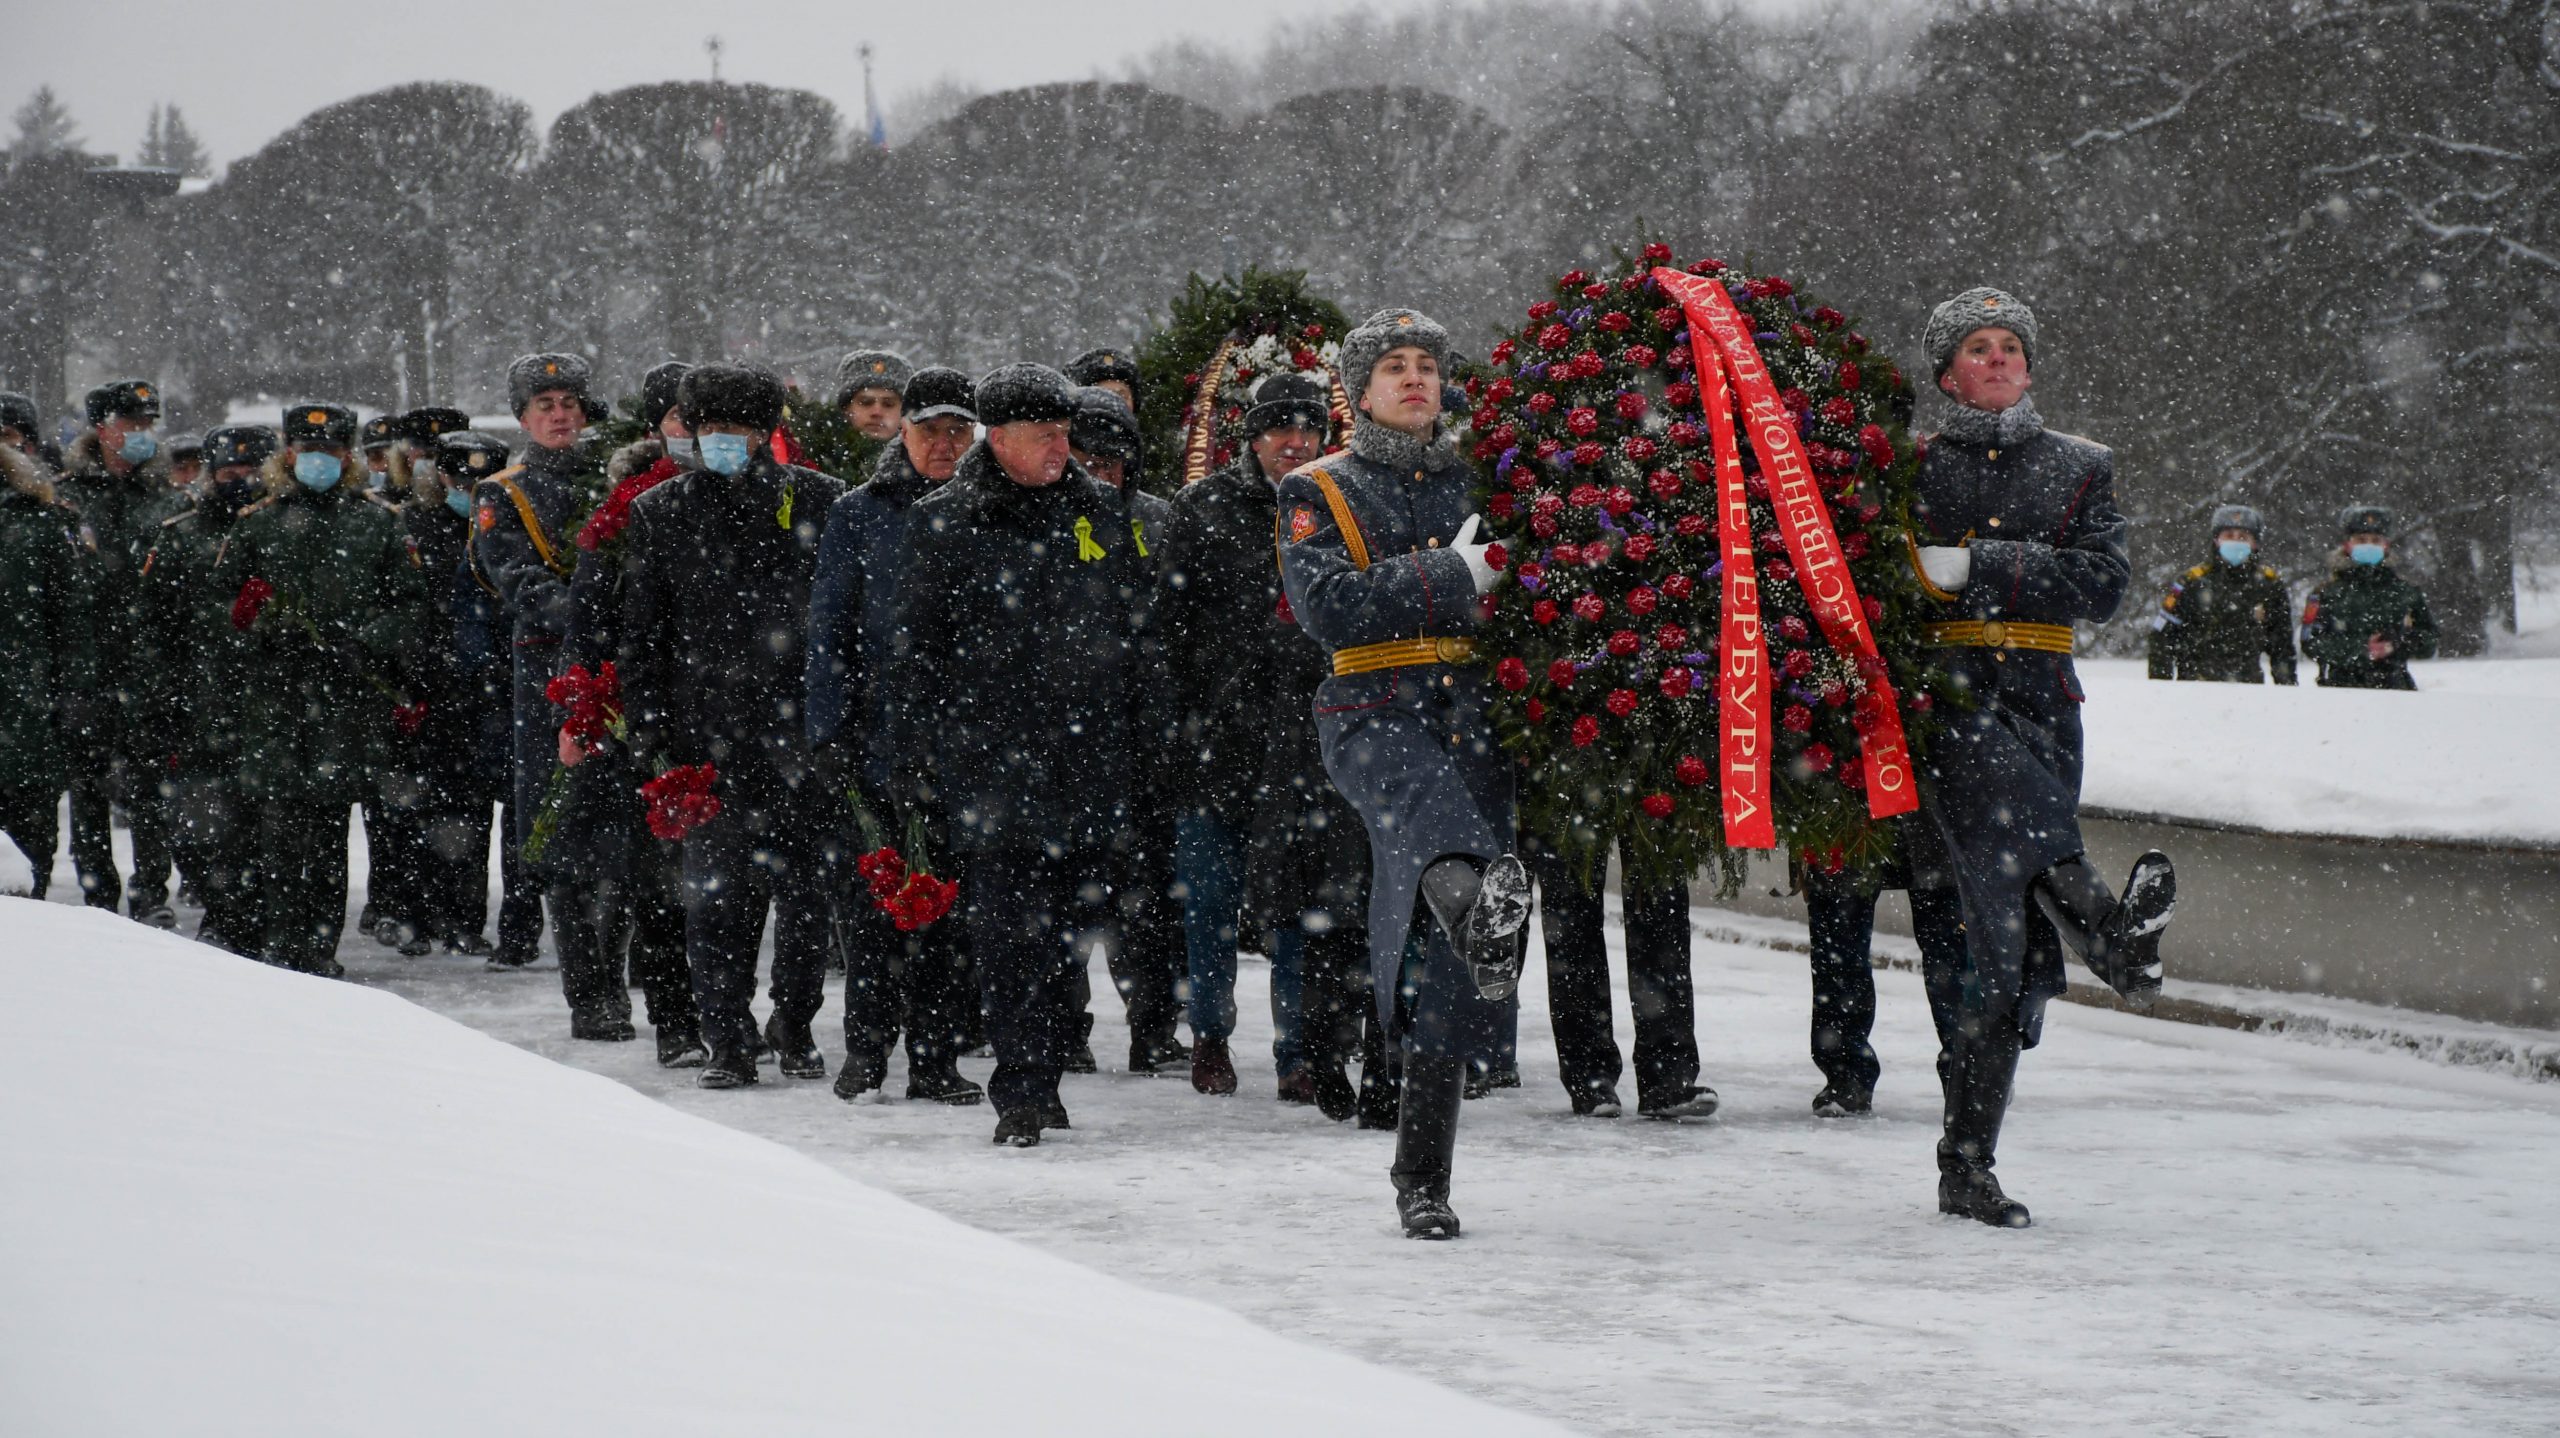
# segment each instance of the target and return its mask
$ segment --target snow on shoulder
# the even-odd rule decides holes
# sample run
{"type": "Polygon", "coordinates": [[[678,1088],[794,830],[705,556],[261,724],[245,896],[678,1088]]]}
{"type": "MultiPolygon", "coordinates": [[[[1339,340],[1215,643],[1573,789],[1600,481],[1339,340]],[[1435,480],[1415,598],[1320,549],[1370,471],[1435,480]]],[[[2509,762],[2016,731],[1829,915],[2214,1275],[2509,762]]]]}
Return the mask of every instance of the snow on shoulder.
{"type": "Polygon", "coordinates": [[[2560,695],[2560,661],[2487,659],[2421,664],[2416,693],[2317,688],[2306,663],[2301,687],[2147,680],[2139,662],[2081,660],[2088,759],[2082,799],[2086,808],[2287,833],[2560,848],[2560,767],[2532,762],[2560,695]]]}
{"type": "Polygon", "coordinates": [[[670,1110],[617,1084],[526,1054],[380,991],[286,974],[88,909],[0,898],[0,1027],[12,1077],[0,1106],[0,1406],[11,1434],[701,1433],[1132,1434],[1187,1414],[1229,1434],[1529,1434],[1561,1431],[1410,1377],[1283,1339],[1211,1306],[1142,1289],[929,1213],[773,1143],[670,1110]]]}

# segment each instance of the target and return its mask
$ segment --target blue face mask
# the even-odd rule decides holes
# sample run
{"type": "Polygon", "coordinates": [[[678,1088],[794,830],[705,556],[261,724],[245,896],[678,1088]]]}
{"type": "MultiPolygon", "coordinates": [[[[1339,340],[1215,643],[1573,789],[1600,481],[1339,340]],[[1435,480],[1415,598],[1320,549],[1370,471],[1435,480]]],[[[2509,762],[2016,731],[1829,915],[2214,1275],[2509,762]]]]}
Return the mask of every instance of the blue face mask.
{"type": "Polygon", "coordinates": [[[742,436],[723,434],[709,434],[698,437],[697,444],[703,467],[723,475],[737,475],[748,466],[751,455],[750,441],[742,436]]]}
{"type": "Polygon", "coordinates": [[[302,451],[295,456],[294,475],[298,482],[312,491],[324,491],[336,485],[342,477],[343,463],[336,455],[315,451],[302,451]]]}
{"type": "Polygon", "coordinates": [[[2237,566],[2245,563],[2251,556],[2254,551],[2253,543],[2246,541],[2218,541],[2217,550],[2225,564],[2237,566]]]}
{"type": "Polygon", "coordinates": [[[458,516],[467,520],[472,517],[474,506],[473,497],[461,489],[448,487],[445,492],[445,502],[448,508],[458,516]]]}
{"type": "Polygon", "coordinates": [[[664,444],[666,456],[680,466],[689,466],[695,458],[697,451],[694,439],[690,436],[664,438],[664,444]]]}
{"type": "Polygon", "coordinates": [[[2380,544],[2359,543],[2349,546],[2349,557],[2357,564],[2369,566],[2379,565],[2385,557],[2387,547],[2380,544]]]}
{"type": "Polygon", "coordinates": [[[126,435],[120,445],[119,456],[130,464],[145,464],[157,455],[159,446],[156,436],[148,431],[137,431],[126,435]]]}

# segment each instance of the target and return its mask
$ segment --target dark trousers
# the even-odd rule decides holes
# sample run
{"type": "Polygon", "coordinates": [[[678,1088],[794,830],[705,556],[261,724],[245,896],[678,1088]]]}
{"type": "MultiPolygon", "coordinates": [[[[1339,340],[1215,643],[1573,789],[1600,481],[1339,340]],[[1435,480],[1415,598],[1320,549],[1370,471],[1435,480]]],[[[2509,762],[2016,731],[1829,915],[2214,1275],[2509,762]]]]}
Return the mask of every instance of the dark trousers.
{"type": "Polygon", "coordinates": [[[1059,1077],[1080,1034],[1074,981],[1088,963],[1083,946],[1097,936],[1110,944],[1116,916],[1110,890],[1115,871],[1113,856],[1101,850],[1072,850],[1053,858],[1038,850],[993,850],[970,855],[964,895],[968,939],[978,973],[982,1006],[998,1063],[987,1088],[1000,1115],[1056,1102],[1059,1077]]]}
{"type": "Polygon", "coordinates": [[[197,940],[240,953],[257,954],[263,941],[264,925],[254,881],[257,834],[254,811],[232,773],[218,770],[181,776],[174,808],[173,847],[178,865],[188,876],[204,909],[197,940]]]}
{"type": "Polygon", "coordinates": [[[5,832],[28,859],[32,875],[30,896],[41,901],[47,894],[56,850],[60,839],[56,792],[42,788],[20,791],[0,792],[0,832],[5,832]]]}
{"type": "Polygon", "coordinates": [[[115,910],[126,894],[118,876],[112,848],[112,803],[120,799],[125,809],[133,845],[134,867],[130,886],[131,912],[140,913],[166,905],[173,862],[171,777],[162,765],[120,761],[112,769],[103,767],[75,776],[70,787],[71,847],[75,870],[88,906],[115,910]]]}
{"type": "Polygon", "coordinates": [[[813,1021],[823,1004],[829,930],[822,872],[822,850],[813,825],[787,822],[773,810],[739,802],[691,834],[683,843],[685,947],[702,1036],[715,1051],[747,1050],[758,1035],[751,1007],[758,955],[768,911],[773,914],[775,951],[770,991],[775,1016],[798,1023],[813,1021]]]}
{"type": "Polygon", "coordinates": [[[1160,822],[1141,821],[1138,843],[1121,857],[1113,895],[1120,940],[1109,947],[1109,972],[1124,1004],[1133,1044],[1172,1041],[1181,1016],[1180,986],[1190,972],[1182,902],[1175,897],[1173,824],[1169,817],[1160,822]]]}
{"type": "Polygon", "coordinates": [[[1877,1008],[1871,949],[1878,891],[1863,890],[1845,878],[1809,872],[1804,881],[1811,951],[1812,1008],[1810,1042],[1812,1059],[1830,1087],[1871,1094],[1880,1077],[1880,1062],[1870,1042],[1877,1008]]]}
{"type": "Polygon", "coordinates": [[[446,939],[481,930],[486,914],[490,806],[485,802],[458,795],[448,787],[426,789],[418,806],[413,855],[415,888],[412,909],[405,915],[427,938],[446,939]]]}
{"type": "MultiPolygon", "coordinates": [[[[956,913],[920,930],[902,931],[874,904],[867,885],[845,860],[839,867],[834,893],[836,935],[845,961],[844,1028],[848,1055],[885,1055],[904,1035],[911,1072],[947,1064],[959,1055],[977,999],[962,962],[961,933],[966,919],[956,913]]],[[[942,878],[960,881],[965,894],[968,881],[948,856],[938,862],[942,878]]]]}
{"type": "Polygon", "coordinates": [[[1371,998],[1367,936],[1361,928],[1329,923],[1319,932],[1274,933],[1271,940],[1274,993],[1283,988],[1285,967],[1294,959],[1296,976],[1289,1052],[1279,1052],[1280,1010],[1287,997],[1275,996],[1275,1062],[1284,1077],[1296,1068],[1338,1069],[1347,1067],[1361,1049],[1364,1019],[1374,1028],[1374,1004],[1371,998]]]}
{"type": "Polygon", "coordinates": [[[681,849],[643,834],[633,836],[627,879],[611,889],[619,950],[627,956],[628,979],[642,989],[648,1021],[655,1028],[697,1034],[698,1020],[687,953],[681,849]]]}
{"type": "Polygon", "coordinates": [[[325,972],[333,962],[345,921],[348,886],[348,819],[351,802],[343,797],[325,801],[309,794],[262,794],[256,807],[256,860],[252,881],[262,920],[263,939],[259,952],[270,962],[305,972],[325,972]]]}
{"type": "Polygon", "coordinates": [[[2014,997],[2002,1006],[1985,1008],[1967,948],[1958,895],[1950,890],[1915,890],[1911,893],[1915,935],[1922,950],[1924,983],[1941,1048],[1937,1062],[1944,1103],[1944,1135],[1938,1151],[1942,1171],[1991,1167],[2025,1036],[2024,1017],[2014,997]]]}
{"type": "MultiPolygon", "coordinates": [[[[495,942],[499,954],[523,953],[529,957],[538,947],[545,921],[539,873],[522,859],[518,845],[512,840],[514,819],[512,802],[495,809],[495,835],[500,849],[501,897],[495,942]]],[[[472,887],[466,891],[463,920],[466,932],[481,932],[486,919],[487,897],[484,861],[476,871],[472,887]]]]}
{"type": "MultiPolygon", "coordinates": [[[[1578,1098],[1615,1085],[1623,1068],[1614,1035],[1600,874],[1595,871],[1587,888],[1575,867],[1536,842],[1523,845],[1540,885],[1552,1022],[1564,1087],[1578,1098]]],[[[1629,991],[1636,1036],[1633,1056],[1639,1093],[1674,1092],[1695,1084],[1701,1066],[1695,1031],[1687,893],[1682,887],[1624,893],[1622,907],[1629,991]]]]}
{"type": "MultiPolygon", "coordinates": [[[[418,850],[423,841],[420,819],[411,805],[396,801],[384,791],[362,804],[368,871],[365,906],[376,921],[392,920],[405,925],[420,926],[422,903],[418,850]]],[[[385,778],[385,789],[408,788],[410,780],[385,778]]]]}

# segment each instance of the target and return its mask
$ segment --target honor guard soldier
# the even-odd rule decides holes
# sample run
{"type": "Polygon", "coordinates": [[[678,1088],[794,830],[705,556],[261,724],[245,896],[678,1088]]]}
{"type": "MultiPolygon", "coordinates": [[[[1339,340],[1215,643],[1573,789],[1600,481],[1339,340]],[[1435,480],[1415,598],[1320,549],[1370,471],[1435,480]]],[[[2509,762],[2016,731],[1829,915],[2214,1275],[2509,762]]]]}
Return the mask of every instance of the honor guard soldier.
{"type": "Polygon", "coordinates": [[[2391,512],[2376,505],[2354,505],[2340,515],[2344,536],[2331,562],[2331,577],[2307,602],[2302,617],[2302,651],[2318,663],[2321,687],[2415,690],[2408,662],[2435,657],[2440,634],[2421,590],[2400,573],[2390,554],[2391,512]]]}
{"type": "Polygon", "coordinates": [[[2087,859],[2076,816],[2084,755],[2071,624],[2112,617],[2130,580],[2124,520],[2115,503],[2111,452],[2097,443],[2047,430],[2026,393],[2038,331],[2034,313],[2006,292],[1976,287],[1938,306],[1925,329],[1925,346],[1940,387],[1959,407],[1925,449],[1911,561],[1936,609],[1924,632],[1957,686],[1969,695],[1934,742],[1919,773],[1922,817],[1904,831],[1919,888],[1955,888],[1957,905],[1914,902],[1914,915],[1960,916],[1961,937],[1923,936],[1924,977],[1940,1039],[1946,1120],[1938,1150],[1940,1211],[2010,1228],[2030,1222],[2025,1206],[2005,1196],[1992,1172],[1993,1154],[2020,1051],[2038,1041],[2045,1002],[2065,988],[2060,944],[2067,943],[2116,991],[2145,1006],[2160,987],[2159,943],[2175,903],[2175,876],[2165,855],[2144,854],[2118,898],[2087,859]]]}
{"type": "Polygon", "coordinates": [[[1349,451],[1302,467],[1282,481],[1276,501],[1277,544],[1287,600],[1301,627],[1328,651],[1332,674],[1318,689],[1314,706],[1328,774],[1368,828],[1373,867],[1369,903],[1371,985],[1381,1024],[1402,1040],[1405,1076],[1392,1176],[1407,1237],[1456,1238],[1461,1225],[1448,1204],[1455,1131],[1469,1061],[1490,1059],[1511,1026],[1531,891],[1526,869],[1511,848],[1515,826],[1510,763],[1497,747],[1471,637],[1481,620],[1480,598],[1497,580],[1471,508],[1475,479],[1443,427],[1442,377],[1450,342],[1441,325],[1408,308],[1375,312],[1343,340],[1338,363],[1343,390],[1355,400],[1349,451]],[[1414,925],[1417,900],[1437,924],[1414,925]]]}

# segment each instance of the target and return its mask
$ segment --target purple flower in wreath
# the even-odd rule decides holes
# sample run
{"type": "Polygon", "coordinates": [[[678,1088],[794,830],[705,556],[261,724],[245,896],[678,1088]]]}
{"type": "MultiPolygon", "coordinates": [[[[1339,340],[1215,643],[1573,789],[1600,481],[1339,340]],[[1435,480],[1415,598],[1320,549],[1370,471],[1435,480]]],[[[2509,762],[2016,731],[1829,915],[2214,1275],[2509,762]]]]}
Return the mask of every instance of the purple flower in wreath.
{"type": "Polygon", "coordinates": [[[1715,563],[1699,572],[1698,578],[1703,581],[1714,581],[1719,577],[1724,568],[1724,560],[1719,558],[1715,563]]]}
{"type": "Polygon", "coordinates": [[[1519,576],[1519,583],[1524,589],[1533,594],[1543,593],[1544,582],[1542,577],[1519,576]]]}
{"type": "Polygon", "coordinates": [[[1595,511],[1594,517],[1601,528],[1612,534],[1623,537],[1625,532],[1614,520],[1604,508],[1595,511]]]}
{"type": "Polygon", "coordinates": [[[1682,660],[1689,665],[1698,666],[1708,663],[1710,656],[1704,651],[1692,651],[1681,655],[1682,660]]]}
{"type": "Polygon", "coordinates": [[[1576,466],[1570,448],[1557,452],[1551,459],[1551,464],[1559,474],[1571,471],[1576,466]]]}
{"type": "Polygon", "coordinates": [[[1566,316],[1567,322],[1574,328],[1578,330],[1585,326],[1590,320],[1594,312],[1591,306],[1586,305],[1578,308],[1566,316]]]}
{"type": "Polygon", "coordinates": [[[1547,365],[1543,362],[1536,362],[1523,366],[1518,373],[1521,378],[1533,380],[1543,380],[1546,376],[1547,365]]]}
{"type": "Polygon", "coordinates": [[[1756,342],[1763,345],[1777,345],[1783,337],[1775,331],[1758,331],[1754,336],[1756,342]]]}
{"type": "Polygon", "coordinates": [[[1728,294],[1738,306],[1749,304],[1752,298],[1746,285],[1739,283],[1727,285],[1728,294]]]}

